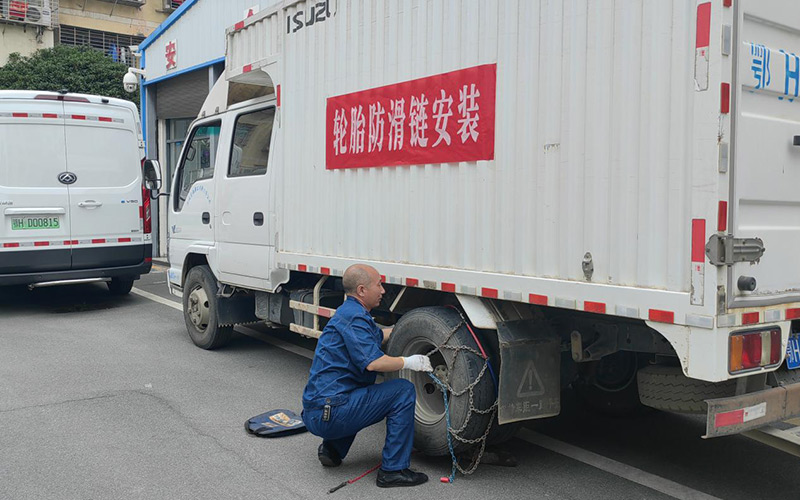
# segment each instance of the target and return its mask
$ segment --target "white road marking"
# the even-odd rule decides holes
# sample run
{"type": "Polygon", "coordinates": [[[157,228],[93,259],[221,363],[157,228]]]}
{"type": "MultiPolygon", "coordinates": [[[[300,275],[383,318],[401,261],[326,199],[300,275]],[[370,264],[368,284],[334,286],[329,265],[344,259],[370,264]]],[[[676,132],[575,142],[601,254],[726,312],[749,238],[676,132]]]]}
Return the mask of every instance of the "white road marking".
{"type": "Polygon", "coordinates": [[[182,312],[182,305],[178,302],[158,296],[158,295],[150,293],[134,287],[131,291],[131,293],[135,294],[148,299],[168,306],[172,308],[182,312]]]}
{"type": "MultiPolygon", "coordinates": [[[[527,429],[522,429],[516,436],[527,442],[581,462],[596,468],[678,499],[705,500],[720,500],[715,497],[625,464],[527,429]]],[[[304,357],[313,360],[314,352],[310,350],[270,336],[248,327],[238,326],[237,331],[253,338],[263,341],[281,349],[304,357]]],[[[133,287],[131,292],[142,297],[182,311],[182,304],[133,287]]]]}
{"type": "Polygon", "coordinates": [[[517,437],[525,441],[573,459],[662,493],[678,499],[705,500],[719,500],[718,498],[642,470],[567,443],[563,442],[528,429],[521,429],[517,437]]]}

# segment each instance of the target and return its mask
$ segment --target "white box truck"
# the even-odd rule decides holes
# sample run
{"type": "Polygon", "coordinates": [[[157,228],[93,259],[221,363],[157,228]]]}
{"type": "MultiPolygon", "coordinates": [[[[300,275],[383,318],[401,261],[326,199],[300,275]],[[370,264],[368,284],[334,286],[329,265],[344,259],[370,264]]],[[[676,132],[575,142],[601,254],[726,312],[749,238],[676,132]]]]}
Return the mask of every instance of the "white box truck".
{"type": "Polygon", "coordinates": [[[146,187],[157,188],[159,183],[147,184],[144,177],[144,148],[138,111],[133,103],[119,99],[73,93],[3,90],[0,94],[0,265],[0,285],[27,285],[31,288],[38,287],[93,282],[106,282],[111,294],[128,294],[135,279],[150,271],[152,252],[150,201],[146,187]]]}
{"type": "MultiPolygon", "coordinates": [[[[467,440],[481,436],[493,415],[470,410],[496,410],[492,441],[507,438],[516,422],[558,414],[562,389],[573,387],[591,405],[623,413],[642,403],[659,409],[707,414],[707,437],[736,433],[800,415],[800,255],[800,55],[800,2],[730,0],[657,2],[468,0],[286,1],[228,28],[226,69],[190,130],[173,183],[169,235],[169,287],[183,299],[187,327],[194,342],[205,349],[223,345],[235,324],[262,320],[313,338],[342,299],[340,276],[350,264],[366,261],[381,271],[388,294],[374,314],[395,329],[388,348],[391,354],[427,353],[443,343],[448,347],[431,355],[438,374],[450,383],[453,426],[467,440]],[[485,354],[492,364],[478,384],[485,354]],[[453,354],[458,345],[474,349],[453,354]]],[[[417,447],[432,454],[447,452],[442,395],[428,378],[403,373],[417,384],[417,447]]]]}

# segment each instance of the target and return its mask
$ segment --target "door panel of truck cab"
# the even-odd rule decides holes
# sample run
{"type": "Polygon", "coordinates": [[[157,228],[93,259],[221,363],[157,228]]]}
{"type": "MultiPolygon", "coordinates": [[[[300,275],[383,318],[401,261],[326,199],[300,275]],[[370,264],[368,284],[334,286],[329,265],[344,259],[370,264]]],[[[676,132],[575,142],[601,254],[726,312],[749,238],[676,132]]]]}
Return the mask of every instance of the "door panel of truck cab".
{"type": "Polygon", "coordinates": [[[272,106],[253,111],[243,111],[236,117],[231,139],[224,143],[231,145],[226,153],[228,158],[226,171],[217,173],[217,209],[221,219],[216,227],[219,249],[219,266],[221,277],[224,281],[253,288],[270,289],[269,280],[274,251],[275,220],[271,195],[269,161],[274,130],[275,108],[272,106]]]}
{"type": "Polygon", "coordinates": [[[11,274],[69,270],[71,261],[70,210],[68,187],[58,177],[66,172],[64,148],[64,131],[63,106],[58,102],[27,99],[0,99],[0,274],[11,274]]]}
{"type": "Polygon", "coordinates": [[[765,2],[758,0],[743,0],[736,3],[738,22],[736,39],[737,69],[734,109],[734,134],[732,174],[731,225],[730,230],[735,238],[762,238],[766,251],[757,264],[739,263],[732,266],[729,277],[730,303],[743,305],[788,294],[800,294],[800,153],[800,146],[794,146],[795,137],[800,138],[800,31],[797,24],[800,19],[800,2],[765,2]],[[755,277],[757,286],[754,292],[738,290],[737,283],[740,276],[755,277]]]}
{"type": "Polygon", "coordinates": [[[169,227],[169,251],[171,269],[180,267],[189,247],[196,246],[209,248],[214,246],[214,175],[221,130],[221,120],[211,120],[195,124],[191,130],[181,153],[179,162],[175,172],[171,193],[169,227]]]}
{"type": "Polygon", "coordinates": [[[70,198],[72,217],[72,238],[79,243],[73,250],[72,269],[138,264],[143,261],[145,252],[140,214],[142,194],[141,152],[139,147],[135,117],[130,109],[117,106],[65,102],[65,136],[67,167],[78,178],[70,187],[70,198]]]}

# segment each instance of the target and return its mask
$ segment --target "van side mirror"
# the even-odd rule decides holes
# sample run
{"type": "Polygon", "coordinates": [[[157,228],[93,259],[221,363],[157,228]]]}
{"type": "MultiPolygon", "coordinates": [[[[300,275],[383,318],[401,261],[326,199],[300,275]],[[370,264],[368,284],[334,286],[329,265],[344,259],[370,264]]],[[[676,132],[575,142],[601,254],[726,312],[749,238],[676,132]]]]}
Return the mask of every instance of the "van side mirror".
{"type": "Polygon", "coordinates": [[[143,168],[144,184],[146,189],[156,193],[161,189],[162,182],[161,177],[161,170],[159,162],[156,160],[149,159],[144,161],[143,168]]]}

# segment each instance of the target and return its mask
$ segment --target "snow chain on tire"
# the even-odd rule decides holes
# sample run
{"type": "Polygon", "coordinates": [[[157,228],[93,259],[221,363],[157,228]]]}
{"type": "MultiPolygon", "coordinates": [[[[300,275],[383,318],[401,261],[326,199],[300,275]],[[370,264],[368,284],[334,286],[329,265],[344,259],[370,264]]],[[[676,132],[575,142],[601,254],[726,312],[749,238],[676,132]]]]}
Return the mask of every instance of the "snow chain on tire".
{"type": "Polygon", "coordinates": [[[445,349],[453,351],[453,363],[461,352],[472,354],[483,360],[483,365],[476,378],[461,391],[455,391],[449,383],[438,379],[431,373],[431,377],[440,388],[444,387],[447,391],[442,391],[446,409],[448,405],[448,397],[459,397],[467,393],[469,398],[469,410],[462,426],[458,429],[453,429],[450,424],[449,416],[447,420],[447,431],[450,437],[468,445],[479,445],[479,452],[470,465],[463,469],[459,463],[449,439],[448,441],[453,467],[466,476],[475,472],[484,454],[487,438],[491,430],[498,406],[497,394],[493,403],[488,409],[478,409],[474,405],[473,389],[482,379],[489,365],[489,360],[482,353],[475,349],[465,345],[452,346],[447,344],[458,330],[467,323],[461,311],[457,311],[462,319],[450,332],[441,344],[425,355],[429,357],[445,349]],[[484,434],[474,439],[468,439],[461,436],[467,427],[473,413],[484,415],[492,414],[484,434]]]}

